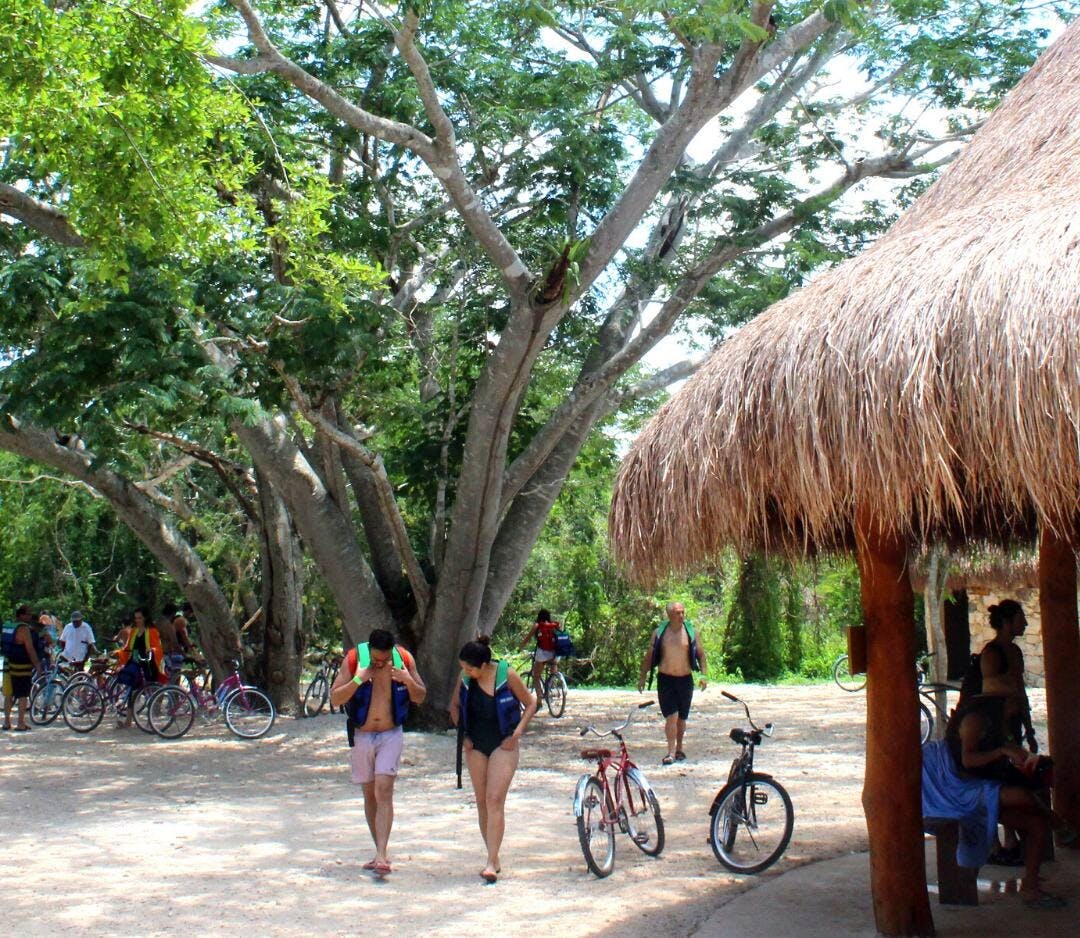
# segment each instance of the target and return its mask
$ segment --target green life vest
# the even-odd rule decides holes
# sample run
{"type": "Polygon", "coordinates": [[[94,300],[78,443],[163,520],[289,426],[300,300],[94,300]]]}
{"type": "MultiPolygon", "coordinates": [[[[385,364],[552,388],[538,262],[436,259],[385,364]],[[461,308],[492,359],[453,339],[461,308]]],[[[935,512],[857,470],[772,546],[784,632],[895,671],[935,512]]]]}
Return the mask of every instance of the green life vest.
{"type": "MultiPolygon", "coordinates": [[[[689,639],[689,653],[691,669],[695,671],[700,671],[700,650],[692,624],[687,619],[683,624],[689,639]]],[[[659,664],[662,653],[661,640],[670,623],[669,621],[665,621],[658,631],[653,644],[650,672],[655,671],[659,664]]]]}
{"type": "MultiPolygon", "coordinates": [[[[369,644],[365,642],[358,645],[356,651],[356,664],[353,680],[358,686],[346,708],[347,714],[351,722],[357,726],[362,726],[366,721],[370,707],[372,692],[372,684],[370,680],[358,681],[356,675],[362,670],[370,667],[371,659],[369,644]]],[[[408,689],[404,683],[391,681],[391,707],[394,724],[399,726],[404,723],[408,715],[410,703],[408,689]]],[[[396,644],[392,650],[392,661],[395,668],[404,670],[404,660],[396,644]]]]}

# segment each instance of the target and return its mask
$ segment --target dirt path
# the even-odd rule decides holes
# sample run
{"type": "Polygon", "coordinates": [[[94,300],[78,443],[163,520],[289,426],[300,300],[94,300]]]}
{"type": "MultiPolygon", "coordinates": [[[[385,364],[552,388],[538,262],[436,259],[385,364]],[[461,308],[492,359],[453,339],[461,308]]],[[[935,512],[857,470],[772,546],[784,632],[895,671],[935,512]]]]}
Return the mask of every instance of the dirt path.
{"type": "MultiPolygon", "coordinates": [[[[357,933],[361,928],[437,935],[522,934],[533,926],[550,934],[644,936],[691,933],[717,906],[761,880],[726,875],[707,846],[707,809],[736,749],[726,735],[742,714],[713,688],[698,698],[687,740],[688,762],[661,769],[663,727],[653,715],[631,730],[627,743],[657,790],[667,827],[667,844],[660,859],[645,858],[620,837],[614,875],[600,881],[585,871],[571,812],[572,789],[582,770],[576,728],[586,721],[615,721],[640,697],[630,692],[572,691],[565,718],[534,721],[508,801],[503,876],[495,887],[479,884],[483,855],[467,778],[464,792],[453,788],[453,736],[409,734],[396,796],[397,817],[391,844],[396,870],[384,883],[375,882],[358,870],[371,851],[358,792],[348,781],[343,727],[337,717],[279,721],[269,737],[249,744],[235,739],[222,727],[195,727],[190,737],[173,743],[103,727],[84,738],[61,724],[22,735],[0,734],[0,816],[4,817],[0,859],[4,873],[3,923],[8,934],[219,933],[229,928],[269,935],[357,933]]],[[[755,717],[777,723],[776,735],[759,751],[759,766],[784,782],[796,807],[795,832],[785,858],[765,876],[779,875],[794,864],[867,847],[860,804],[865,696],[823,686],[731,688],[750,702],[755,717]]]]}

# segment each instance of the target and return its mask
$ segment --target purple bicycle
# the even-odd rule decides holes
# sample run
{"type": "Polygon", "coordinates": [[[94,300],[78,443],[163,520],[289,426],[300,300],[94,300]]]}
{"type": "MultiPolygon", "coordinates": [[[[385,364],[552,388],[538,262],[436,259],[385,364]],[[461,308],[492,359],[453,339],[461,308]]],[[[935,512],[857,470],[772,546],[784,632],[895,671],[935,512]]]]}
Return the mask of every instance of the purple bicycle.
{"type": "Polygon", "coordinates": [[[186,688],[173,684],[168,684],[157,689],[147,704],[150,728],[162,738],[178,739],[189,731],[197,715],[210,724],[221,712],[229,729],[236,735],[245,739],[259,738],[269,731],[276,717],[275,708],[267,695],[255,686],[244,684],[239,673],[239,662],[230,661],[231,672],[213,691],[197,686],[186,688]]]}

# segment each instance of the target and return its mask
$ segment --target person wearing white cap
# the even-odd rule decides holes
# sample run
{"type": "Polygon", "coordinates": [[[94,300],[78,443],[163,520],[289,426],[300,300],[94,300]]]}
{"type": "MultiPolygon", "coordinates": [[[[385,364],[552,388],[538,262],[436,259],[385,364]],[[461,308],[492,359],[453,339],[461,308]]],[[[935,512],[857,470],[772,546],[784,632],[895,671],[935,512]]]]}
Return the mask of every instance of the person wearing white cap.
{"type": "Polygon", "coordinates": [[[62,649],[62,656],[77,670],[82,670],[89,655],[97,653],[94,634],[91,625],[84,621],[82,611],[76,610],[71,613],[71,620],[65,627],[60,637],[60,642],[62,649]]]}

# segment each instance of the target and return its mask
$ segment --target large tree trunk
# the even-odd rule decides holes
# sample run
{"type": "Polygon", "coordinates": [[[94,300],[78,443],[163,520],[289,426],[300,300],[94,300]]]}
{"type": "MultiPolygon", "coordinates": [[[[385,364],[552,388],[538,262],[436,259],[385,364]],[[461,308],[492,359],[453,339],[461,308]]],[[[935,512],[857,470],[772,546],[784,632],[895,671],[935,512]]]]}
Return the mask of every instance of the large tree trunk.
{"type": "Polygon", "coordinates": [[[1055,762],[1053,797],[1054,807],[1075,827],[1080,828],[1080,696],[1077,692],[1077,684],[1080,679],[1080,630],[1077,605],[1077,557],[1072,545],[1063,538],[1044,527],[1041,535],[1039,553],[1039,585],[1045,671],[1049,746],[1055,762]]]}
{"type": "Polygon", "coordinates": [[[901,536],[883,530],[869,511],[863,510],[858,514],[856,536],[868,659],[865,784],[862,798],[869,833],[872,895],[877,932],[891,936],[929,936],[935,933],[927,894],[921,802],[921,755],[919,741],[918,700],[913,665],[915,650],[914,601],[907,569],[907,545],[901,536]]]}
{"type": "Polygon", "coordinates": [[[325,579],[341,613],[347,634],[352,642],[366,640],[367,634],[374,628],[395,628],[391,612],[346,518],[320,477],[288,434],[284,421],[280,418],[253,426],[234,424],[234,432],[250,454],[259,471],[269,479],[283,499],[308,551],[325,579]]]}
{"type": "Polygon", "coordinates": [[[372,470],[353,454],[342,450],[340,455],[360,516],[366,542],[368,546],[372,570],[396,620],[400,622],[409,620],[416,613],[416,604],[403,571],[403,562],[394,540],[393,532],[381,508],[377,486],[372,470]]]}
{"type": "Polygon", "coordinates": [[[50,466],[83,482],[107,500],[120,519],[150,551],[161,564],[191,605],[197,619],[202,648],[217,678],[225,675],[225,661],[241,658],[239,635],[226,598],[212,573],[197,553],[155,504],[129,480],[95,462],[93,455],[83,449],[61,445],[54,435],[22,424],[12,417],[0,424],[0,448],[50,466]]]}
{"type": "Polygon", "coordinates": [[[580,451],[600,413],[605,409],[605,400],[588,411],[570,428],[512,504],[501,524],[493,549],[489,575],[480,615],[480,629],[490,632],[496,624],[520,579],[530,555],[580,451]]]}
{"type": "Polygon", "coordinates": [[[262,685],[279,711],[294,712],[299,704],[298,692],[302,660],[302,633],[303,561],[299,541],[283,500],[260,473],[258,477],[259,500],[262,518],[261,545],[262,568],[261,603],[263,641],[260,659],[262,685]]]}

